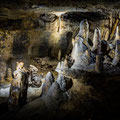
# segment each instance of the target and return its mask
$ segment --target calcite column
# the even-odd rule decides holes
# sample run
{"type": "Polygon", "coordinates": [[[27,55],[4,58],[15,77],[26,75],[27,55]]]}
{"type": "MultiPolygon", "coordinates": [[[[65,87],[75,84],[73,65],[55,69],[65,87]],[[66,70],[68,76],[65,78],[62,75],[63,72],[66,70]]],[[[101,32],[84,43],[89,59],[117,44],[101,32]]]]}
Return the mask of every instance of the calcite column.
{"type": "Polygon", "coordinates": [[[101,43],[100,30],[99,29],[95,29],[97,30],[97,36],[98,36],[96,40],[97,41],[98,41],[97,51],[96,60],[95,70],[98,74],[99,73],[103,70],[103,64],[101,56],[101,43]]]}

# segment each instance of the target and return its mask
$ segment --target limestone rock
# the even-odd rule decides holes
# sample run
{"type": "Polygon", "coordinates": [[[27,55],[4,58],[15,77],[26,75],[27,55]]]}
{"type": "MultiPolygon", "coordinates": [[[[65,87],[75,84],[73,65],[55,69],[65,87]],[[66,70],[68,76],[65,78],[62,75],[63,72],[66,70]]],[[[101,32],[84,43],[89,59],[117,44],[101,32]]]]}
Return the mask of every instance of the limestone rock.
{"type": "Polygon", "coordinates": [[[61,74],[59,74],[57,80],[56,81],[59,85],[61,90],[64,91],[66,91],[66,84],[65,77],[61,74]]]}
{"type": "Polygon", "coordinates": [[[56,81],[59,85],[61,90],[64,92],[71,88],[72,86],[72,79],[68,78],[61,74],[59,74],[57,80],[56,81]]]}
{"type": "Polygon", "coordinates": [[[29,71],[32,73],[38,73],[38,67],[37,69],[34,65],[30,65],[29,67],[29,71]]]}
{"type": "Polygon", "coordinates": [[[59,50],[58,55],[58,60],[61,60],[61,50],[59,50]]]}
{"type": "Polygon", "coordinates": [[[108,55],[113,59],[115,54],[115,50],[113,49],[111,49],[108,55]]]}
{"type": "Polygon", "coordinates": [[[54,81],[54,77],[52,73],[50,72],[48,72],[45,78],[45,83],[43,84],[42,91],[43,94],[47,94],[45,93],[48,92],[49,87],[50,88],[54,81]]]}
{"type": "Polygon", "coordinates": [[[99,30],[97,29],[95,29],[93,39],[93,45],[91,49],[91,51],[96,51],[94,50],[98,49],[98,44],[99,40],[98,42],[99,36],[98,37],[99,33],[99,30]]]}
{"type": "Polygon", "coordinates": [[[99,55],[96,55],[96,60],[95,71],[98,73],[100,73],[102,69],[101,63],[101,59],[99,55]]]}
{"type": "Polygon", "coordinates": [[[103,63],[105,64],[109,64],[109,66],[112,62],[111,58],[110,57],[106,55],[105,57],[104,55],[104,59],[103,63]]]}
{"type": "Polygon", "coordinates": [[[73,48],[71,55],[72,58],[76,61],[78,57],[80,57],[87,49],[87,48],[83,43],[83,39],[78,36],[76,37],[76,41],[73,48]]]}
{"type": "Polygon", "coordinates": [[[6,80],[9,82],[11,82],[13,79],[12,75],[12,71],[11,68],[8,68],[7,72],[7,76],[6,80]]]}
{"type": "Polygon", "coordinates": [[[55,70],[55,71],[59,73],[60,71],[61,73],[61,62],[58,62],[58,64],[55,70]]]}
{"type": "Polygon", "coordinates": [[[119,63],[120,57],[120,40],[117,40],[116,43],[115,53],[114,58],[112,64],[114,66],[115,66],[119,63]]]}
{"type": "Polygon", "coordinates": [[[56,20],[57,16],[55,14],[51,14],[43,13],[45,14],[41,14],[40,17],[43,21],[48,22],[54,22],[56,20]]]}
{"type": "Polygon", "coordinates": [[[82,37],[84,40],[85,41],[83,41],[85,45],[89,48],[90,48],[90,46],[88,42],[89,30],[89,25],[87,20],[86,19],[80,22],[80,29],[78,35],[82,37]]]}

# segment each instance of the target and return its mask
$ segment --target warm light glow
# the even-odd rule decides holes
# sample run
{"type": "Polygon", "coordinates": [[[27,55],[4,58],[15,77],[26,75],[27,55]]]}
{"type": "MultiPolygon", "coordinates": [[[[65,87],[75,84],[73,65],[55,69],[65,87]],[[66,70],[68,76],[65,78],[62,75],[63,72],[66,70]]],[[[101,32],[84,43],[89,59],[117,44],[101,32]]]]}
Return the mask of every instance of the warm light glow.
{"type": "Polygon", "coordinates": [[[57,16],[58,16],[57,29],[58,34],[59,33],[63,32],[61,30],[62,21],[61,20],[61,15],[66,13],[68,11],[63,11],[65,12],[51,12],[51,13],[56,15],[57,16]]]}
{"type": "Polygon", "coordinates": [[[63,14],[67,13],[65,12],[52,12],[52,14],[54,14],[59,17],[60,16],[63,14]]]}

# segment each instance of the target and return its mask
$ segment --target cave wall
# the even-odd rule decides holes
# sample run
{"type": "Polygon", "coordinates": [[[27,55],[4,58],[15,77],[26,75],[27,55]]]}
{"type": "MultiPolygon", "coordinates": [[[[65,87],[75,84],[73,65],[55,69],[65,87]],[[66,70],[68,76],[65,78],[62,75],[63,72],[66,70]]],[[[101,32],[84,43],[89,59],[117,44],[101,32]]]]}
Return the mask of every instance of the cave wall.
{"type": "Polygon", "coordinates": [[[23,61],[27,67],[31,62],[31,59],[35,57],[44,57],[48,56],[48,57],[57,59],[59,51],[61,51],[61,57],[65,57],[66,54],[69,54],[72,48],[72,41],[75,37],[77,34],[79,30],[79,24],[83,19],[87,19],[89,23],[90,27],[89,37],[89,41],[92,45],[93,34],[96,27],[99,27],[101,30],[101,39],[103,40],[107,40],[105,35],[107,31],[111,32],[112,28],[110,26],[110,22],[112,18],[112,24],[114,24],[115,14],[111,16],[111,13],[107,12],[102,12],[94,10],[95,11],[89,12],[70,12],[59,14],[55,12],[54,14],[52,13],[36,13],[38,14],[33,13],[17,19],[11,19],[13,18],[7,19],[0,19],[0,61],[2,67],[6,66],[7,68],[2,71],[5,71],[9,67],[15,69],[15,62],[18,61],[23,61]]]}
{"type": "Polygon", "coordinates": [[[64,14],[60,17],[54,14],[49,14],[45,13],[38,16],[28,16],[25,18],[14,20],[9,19],[0,21],[0,41],[1,45],[0,49],[1,53],[0,53],[3,59],[8,60],[9,58],[26,57],[43,57],[48,56],[52,57],[57,58],[59,50],[63,51],[63,56],[68,53],[69,53],[69,49],[70,47],[71,49],[72,45],[71,43],[77,33],[79,29],[79,24],[81,20],[86,19],[88,20],[90,27],[89,39],[92,41],[94,30],[97,27],[101,27],[102,32],[103,31],[102,26],[104,29],[106,25],[108,29],[109,27],[109,19],[108,15],[107,17],[99,13],[90,12],[86,13],[76,13],[69,13],[71,12],[64,14]]]}
{"type": "Polygon", "coordinates": [[[61,47],[61,41],[62,41],[64,49],[67,49],[67,45],[66,44],[70,43],[70,42],[72,38],[72,31],[70,30],[71,28],[66,29],[64,21],[61,21],[61,23],[59,23],[59,19],[57,18],[53,18],[57,16],[55,16],[52,18],[49,19],[56,19],[54,20],[47,20],[50,18],[44,18],[44,20],[40,19],[39,17],[37,18],[26,18],[21,20],[21,22],[18,22],[18,20],[11,20],[1,21],[3,22],[1,26],[0,34],[1,48],[0,46],[1,51],[1,55],[3,59],[7,60],[11,57],[15,58],[18,57],[41,57],[49,56],[51,54],[52,57],[57,57],[57,53],[58,51],[61,47]],[[7,52],[6,53],[6,54],[3,53],[7,52]],[[64,44],[65,41],[65,46],[64,44]],[[9,23],[10,21],[10,25],[9,23]],[[7,25],[4,25],[5,24],[7,25]]]}

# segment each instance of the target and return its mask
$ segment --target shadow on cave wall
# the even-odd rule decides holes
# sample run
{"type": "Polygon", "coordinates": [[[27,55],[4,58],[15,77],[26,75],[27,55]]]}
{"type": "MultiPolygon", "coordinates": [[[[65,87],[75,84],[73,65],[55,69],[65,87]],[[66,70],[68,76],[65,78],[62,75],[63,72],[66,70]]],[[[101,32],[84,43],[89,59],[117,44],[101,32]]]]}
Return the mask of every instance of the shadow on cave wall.
{"type": "Polygon", "coordinates": [[[59,42],[61,53],[62,56],[60,57],[65,57],[65,55],[70,53],[70,51],[72,48],[72,37],[73,33],[71,32],[67,32],[65,33],[64,33],[59,41],[59,42]]]}
{"type": "Polygon", "coordinates": [[[13,39],[14,39],[13,42],[13,50],[12,51],[13,55],[19,55],[27,53],[26,43],[27,44],[29,44],[29,40],[27,34],[27,32],[21,32],[17,34],[16,34],[13,39]]]}

